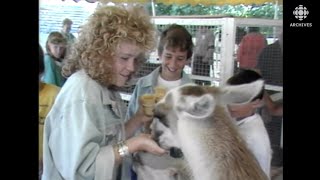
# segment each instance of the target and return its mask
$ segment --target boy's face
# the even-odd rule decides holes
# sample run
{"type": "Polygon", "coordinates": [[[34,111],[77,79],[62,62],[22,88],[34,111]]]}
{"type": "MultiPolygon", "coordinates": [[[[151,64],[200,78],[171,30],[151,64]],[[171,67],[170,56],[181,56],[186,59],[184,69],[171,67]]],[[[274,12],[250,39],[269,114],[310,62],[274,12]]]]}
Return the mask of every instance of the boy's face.
{"type": "Polygon", "coordinates": [[[181,51],[180,48],[164,48],[164,49],[161,55],[160,56],[160,60],[162,63],[162,70],[161,74],[163,78],[170,81],[177,80],[181,78],[181,74],[185,66],[188,62],[187,57],[187,51],[181,51]]]}
{"type": "Polygon", "coordinates": [[[231,117],[236,118],[243,118],[249,116],[251,116],[260,105],[261,100],[256,100],[254,101],[246,104],[236,105],[229,105],[227,106],[230,113],[231,117]]]}

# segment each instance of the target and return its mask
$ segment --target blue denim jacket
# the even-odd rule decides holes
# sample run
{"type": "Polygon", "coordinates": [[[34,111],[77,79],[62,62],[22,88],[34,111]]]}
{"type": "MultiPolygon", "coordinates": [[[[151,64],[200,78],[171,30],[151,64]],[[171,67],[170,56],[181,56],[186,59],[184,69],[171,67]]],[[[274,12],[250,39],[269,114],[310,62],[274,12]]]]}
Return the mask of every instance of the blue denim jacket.
{"type": "Polygon", "coordinates": [[[125,138],[123,122],[125,106],[122,102],[119,94],[102,86],[87,76],[85,72],[82,70],[73,74],[64,85],[58,95],[54,104],[45,121],[44,140],[44,166],[42,180],[60,180],[64,179],[73,180],[111,180],[115,179],[117,168],[114,164],[115,158],[112,145],[125,138]]]}

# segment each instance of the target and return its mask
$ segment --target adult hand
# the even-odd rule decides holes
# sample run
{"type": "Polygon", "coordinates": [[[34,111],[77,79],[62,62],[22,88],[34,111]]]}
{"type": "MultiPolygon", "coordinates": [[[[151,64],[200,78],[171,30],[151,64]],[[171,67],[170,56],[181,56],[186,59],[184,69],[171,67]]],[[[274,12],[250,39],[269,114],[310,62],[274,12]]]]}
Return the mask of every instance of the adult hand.
{"type": "Polygon", "coordinates": [[[139,108],[135,115],[128,121],[126,122],[125,127],[126,135],[127,138],[132,136],[136,131],[139,128],[144,127],[144,131],[150,133],[150,127],[149,129],[151,122],[152,124],[153,116],[147,116],[144,112],[143,106],[142,105],[140,97],[139,99],[139,108]]]}
{"type": "Polygon", "coordinates": [[[139,120],[141,123],[151,122],[153,118],[153,116],[149,116],[145,114],[144,109],[145,108],[141,105],[139,105],[139,108],[136,114],[136,116],[139,120]]]}
{"type": "Polygon", "coordinates": [[[137,136],[131,138],[126,141],[126,144],[129,148],[129,152],[132,153],[140,151],[144,151],[157,155],[161,155],[165,153],[166,153],[166,151],[157,145],[157,143],[152,139],[150,134],[141,134],[137,136]]]}

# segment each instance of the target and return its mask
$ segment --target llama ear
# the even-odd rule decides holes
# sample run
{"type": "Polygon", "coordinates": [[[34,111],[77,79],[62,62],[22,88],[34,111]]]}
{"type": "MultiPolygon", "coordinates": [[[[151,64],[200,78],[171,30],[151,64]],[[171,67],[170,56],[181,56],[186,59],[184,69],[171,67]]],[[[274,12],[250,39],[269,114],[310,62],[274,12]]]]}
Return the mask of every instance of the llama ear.
{"type": "Polygon", "coordinates": [[[222,103],[231,104],[241,104],[250,102],[250,101],[260,93],[264,86],[264,81],[262,80],[258,80],[251,83],[244,84],[238,85],[225,85],[225,86],[221,88],[221,93],[222,93],[220,97],[222,103]]]}
{"type": "Polygon", "coordinates": [[[215,105],[216,105],[215,100],[213,96],[209,94],[205,94],[201,96],[188,96],[182,97],[182,98],[178,104],[180,105],[177,108],[178,112],[184,113],[183,114],[184,116],[189,117],[195,119],[201,119],[209,116],[213,113],[215,105]]]}

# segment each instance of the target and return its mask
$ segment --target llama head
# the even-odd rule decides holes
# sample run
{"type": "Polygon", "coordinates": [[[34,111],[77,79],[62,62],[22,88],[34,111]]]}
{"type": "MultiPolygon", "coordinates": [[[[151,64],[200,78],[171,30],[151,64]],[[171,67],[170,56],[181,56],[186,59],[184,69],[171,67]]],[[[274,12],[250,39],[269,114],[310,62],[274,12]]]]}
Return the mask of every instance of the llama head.
{"type": "Polygon", "coordinates": [[[155,105],[155,117],[159,119],[152,124],[153,131],[155,132],[155,136],[159,143],[159,145],[166,149],[175,148],[181,148],[178,132],[179,123],[183,121],[190,121],[197,122],[197,126],[205,125],[213,118],[216,106],[224,106],[227,104],[242,104],[250,102],[255,97],[258,95],[263,87],[263,80],[258,80],[251,83],[239,85],[226,85],[222,87],[214,87],[200,86],[193,84],[188,84],[177,87],[167,92],[166,96],[155,105]]]}

